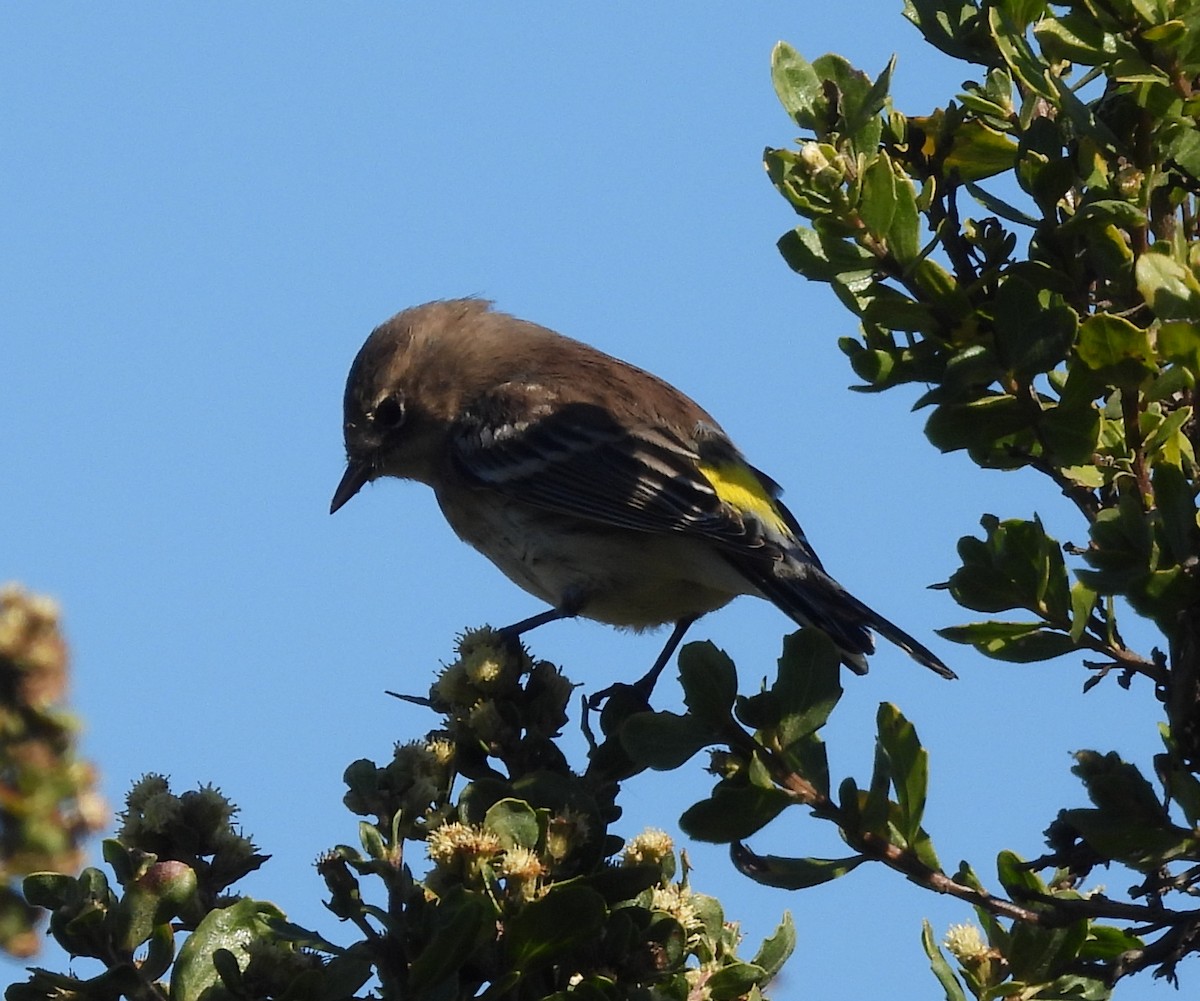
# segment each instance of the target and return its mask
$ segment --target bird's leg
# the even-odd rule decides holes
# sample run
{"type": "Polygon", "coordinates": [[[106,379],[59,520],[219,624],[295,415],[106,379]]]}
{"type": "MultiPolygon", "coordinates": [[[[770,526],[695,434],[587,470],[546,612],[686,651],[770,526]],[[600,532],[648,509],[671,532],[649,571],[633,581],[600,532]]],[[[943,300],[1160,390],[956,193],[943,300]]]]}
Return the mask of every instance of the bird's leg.
{"type": "Polygon", "coordinates": [[[575,617],[578,613],[574,611],[557,608],[552,608],[497,630],[509,638],[516,638],[524,633],[542,625],[562,619],[575,617]]]}
{"type": "Polygon", "coordinates": [[[690,616],[679,620],[676,624],[661,652],[648,672],[632,686],[638,693],[648,700],[653,691],[659,676],[677,649],[687,631],[699,616],[690,616]]]}
{"type": "Polygon", "coordinates": [[[578,616],[584,606],[586,597],[572,588],[565,594],[557,606],[497,630],[509,641],[514,642],[524,633],[550,622],[578,616]]]}
{"type": "Polygon", "coordinates": [[[678,621],[662,650],[648,672],[640,679],[632,685],[618,683],[592,695],[587,700],[587,709],[597,710],[605,701],[621,691],[629,691],[640,701],[647,704],[660,674],[670,660],[689,628],[700,616],[690,616],[678,621]]]}

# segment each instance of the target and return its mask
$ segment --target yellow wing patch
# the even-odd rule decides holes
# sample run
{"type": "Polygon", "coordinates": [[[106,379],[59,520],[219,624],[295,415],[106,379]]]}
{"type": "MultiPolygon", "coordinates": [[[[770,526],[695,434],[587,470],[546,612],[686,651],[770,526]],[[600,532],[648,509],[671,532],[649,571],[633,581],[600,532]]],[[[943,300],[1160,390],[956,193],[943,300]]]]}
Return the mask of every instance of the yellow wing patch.
{"type": "Polygon", "coordinates": [[[771,496],[753,471],[742,463],[726,463],[715,465],[701,462],[698,468],[714,489],[719,499],[737,511],[755,516],[764,524],[778,532],[788,534],[787,524],[780,515],[771,496]]]}

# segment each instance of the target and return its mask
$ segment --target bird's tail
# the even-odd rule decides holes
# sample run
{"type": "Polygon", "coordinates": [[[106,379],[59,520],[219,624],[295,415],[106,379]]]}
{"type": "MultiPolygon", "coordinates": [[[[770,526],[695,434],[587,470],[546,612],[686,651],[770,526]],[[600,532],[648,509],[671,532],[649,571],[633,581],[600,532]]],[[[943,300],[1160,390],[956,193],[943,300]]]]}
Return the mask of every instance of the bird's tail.
{"type": "Polygon", "coordinates": [[[842,653],[844,663],[856,673],[865,674],[867,670],[866,657],[874,652],[873,630],[906,652],[915,660],[944,678],[954,679],[958,676],[923,644],[855,597],[813,562],[792,558],[769,569],[758,563],[751,566],[742,563],[737,566],[766,597],[797,623],[816,627],[826,633],[842,653]]]}

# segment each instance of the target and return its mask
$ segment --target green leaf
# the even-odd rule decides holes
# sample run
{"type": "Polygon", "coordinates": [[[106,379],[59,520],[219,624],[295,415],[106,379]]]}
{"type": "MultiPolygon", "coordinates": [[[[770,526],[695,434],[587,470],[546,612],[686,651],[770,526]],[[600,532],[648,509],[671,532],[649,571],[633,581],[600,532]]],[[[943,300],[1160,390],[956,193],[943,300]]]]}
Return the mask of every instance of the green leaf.
{"type": "Polygon", "coordinates": [[[1037,623],[986,621],[959,626],[941,628],[935,631],[941,636],[951,641],[974,646],[978,651],[994,659],[1008,662],[1023,663],[1039,662],[1072,652],[1076,649],[1075,641],[1068,634],[1046,629],[1037,623]]]}
{"type": "Polygon", "coordinates": [[[664,878],[663,867],[660,863],[646,863],[604,867],[585,879],[585,884],[598,892],[608,905],[614,906],[628,901],[661,882],[664,878]]]}
{"type": "Polygon", "coordinates": [[[1136,55],[1137,49],[1123,38],[1105,30],[1090,14],[1081,9],[1057,18],[1045,17],[1033,28],[1033,33],[1047,58],[1057,61],[1065,60],[1082,65],[1095,66],[1136,55]]]}
{"type": "Polygon", "coordinates": [[[1148,331],[1138,327],[1122,317],[1106,314],[1095,314],[1086,318],[1080,325],[1076,350],[1080,358],[1090,369],[1107,373],[1120,385],[1136,384],[1146,376],[1157,371],[1155,354],[1148,331]]]}
{"type": "Polygon", "coordinates": [[[53,911],[63,906],[73,897],[76,884],[75,877],[55,872],[36,872],[25,877],[22,883],[22,890],[27,902],[36,907],[40,907],[53,911]]]}
{"type": "Polygon", "coordinates": [[[1193,831],[1179,827],[1173,824],[1151,785],[1134,765],[1125,762],[1115,753],[1101,755],[1093,751],[1076,752],[1076,765],[1071,769],[1084,781],[1089,797],[1097,809],[1064,810],[1059,817],[1078,830],[1092,847],[1106,857],[1117,859],[1142,871],[1152,871],[1177,858],[1195,859],[1200,848],[1200,841],[1193,831]]]}
{"type": "Polygon", "coordinates": [[[358,826],[360,841],[367,856],[376,860],[386,859],[389,853],[382,834],[374,823],[366,821],[360,821],[358,826]]]}
{"type": "Polygon", "coordinates": [[[1020,857],[1008,850],[1002,850],[997,856],[997,871],[999,879],[1007,892],[1017,900],[1027,900],[1047,893],[1046,886],[1020,857]]]}
{"type": "Polygon", "coordinates": [[[734,787],[721,784],[716,787],[712,796],[695,804],[686,810],[680,819],[680,827],[686,834],[698,840],[713,843],[727,843],[746,838],[758,831],[794,802],[791,796],[779,789],[767,789],[753,785],[734,787]]]}
{"type": "Polygon", "coordinates": [[[893,809],[893,805],[889,798],[892,778],[888,760],[880,741],[876,740],[871,782],[865,794],[861,796],[860,830],[874,834],[886,840],[890,839],[889,823],[893,809]]]}
{"type": "Polygon", "coordinates": [[[926,954],[930,961],[932,971],[942,987],[947,1001],[967,1001],[966,994],[936,942],[930,922],[926,919],[922,923],[922,945],[926,954]]]}
{"type": "Polygon", "coordinates": [[[716,1001],[733,1001],[740,998],[745,998],[751,989],[766,982],[768,978],[765,971],[756,965],[743,962],[733,962],[717,970],[705,983],[705,988],[710,997],[716,1001]]]}
{"type": "Polygon", "coordinates": [[[1101,594],[1117,594],[1132,591],[1136,582],[1144,579],[1149,569],[1152,555],[1153,541],[1148,520],[1137,498],[1129,492],[1121,496],[1117,507],[1107,507],[1098,514],[1089,531],[1092,544],[1084,553],[1084,559],[1096,571],[1078,571],[1079,578],[1101,594]]]}
{"type": "Polygon", "coordinates": [[[1132,817],[1126,817],[1097,809],[1073,809],[1060,812],[1059,819],[1077,830],[1090,847],[1104,859],[1112,859],[1145,873],[1154,872],[1171,862],[1179,860],[1195,861],[1200,854],[1200,841],[1190,831],[1168,824],[1153,829],[1132,817]]]}
{"type": "Polygon", "coordinates": [[[782,746],[788,746],[823,727],[842,694],[840,679],[840,658],[829,636],[816,629],[802,629],[785,637],[775,684],[764,693],[738,700],[737,715],[742,722],[757,729],[775,731],[782,746]]]}
{"type": "Polygon", "coordinates": [[[240,968],[248,961],[250,943],[258,939],[271,937],[270,921],[286,917],[274,904],[245,898],[225,907],[212,910],[205,916],[180,949],[171,977],[171,1001],[202,1001],[202,996],[221,981],[213,956],[219,950],[226,950],[236,958],[240,968]]]}
{"type": "Polygon", "coordinates": [[[800,226],[781,237],[778,243],[779,249],[789,267],[808,278],[826,282],[861,282],[865,285],[870,283],[878,264],[874,256],[868,251],[849,240],[827,231],[823,233],[814,228],[800,226]]]}
{"type": "Polygon", "coordinates": [[[494,804],[486,813],[483,824],[485,829],[497,835],[504,849],[521,848],[532,850],[536,848],[539,840],[540,830],[536,812],[527,802],[513,798],[505,798],[494,804]]]}
{"type": "Polygon", "coordinates": [[[1088,922],[1085,918],[1060,927],[1044,927],[1025,922],[1014,923],[1008,951],[1006,955],[1014,980],[1029,983],[1044,983],[1055,979],[1076,957],[1086,938],[1088,922]]]}
{"type": "Polygon", "coordinates": [[[705,747],[718,741],[719,737],[710,727],[692,715],[680,715],[666,711],[637,713],[629,717],[620,728],[620,742],[625,751],[636,764],[661,771],[672,770],[680,766],[705,747]]]}
{"type": "Polygon", "coordinates": [[[921,216],[917,207],[916,192],[911,181],[905,175],[896,179],[895,192],[895,208],[892,221],[886,235],[889,250],[899,264],[907,266],[917,261],[922,251],[921,240],[921,216]]]}
{"type": "Polygon", "coordinates": [[[989,211],[999,217],[1018,224],[1036,228],[1040,224],[1038,220],[1022,210],[992,194],[973,182],[967,182],[965,186],[970,194],[989,211]]]}
{"type": "Polygon", "coordinates": [[[1030,415],[1017,399],[1006,394],[992,394],[966,404],[953,403],[937,406],[925,424],[925,433],[930,442],[943,453],[963,449],[986,450],[999,440],[1030,425],[1030,415]]]}
{"type": "Polygon", "coordinates": [[[985,179],[1011,170],[1016,163],[1019,147],[1010,138],[975,119],[966,119],[954,129],[949,150],[943,160],[944,174],[954,172],[960,181],[970,183],[985,179]]]}
{"type": "Polygon", "coordinates": [[[1062,404],[1043,410],[1040,420],[1040,427],[1044,441],[1057,461],[1067,466],[1089,464],[1093,461],[1099,438],[1101,420],[1099,410],[1089,401],[1081,406],[1070,406],[1062,404]]]}
{"type": "Polygon", "coordinates": [[[995,304],[994,324],[997,352],[1008,368],[1019,376],[1029,377],[1051,371],[1067,357],[1076,334],[1078,318],[1074,310],[1062,304],[1053,304],[1031,284],[1016,276],[1010,276],[1000,285],[995,304]]]}
{"type": "Polygon", "coordinates": [[[896,211],[897,180],[887,153],[881,152],[866,169],[862,176],[861,199],[858,209],[863,222],[871,234],[877,238],[886,238],[896,211]]]}
{"type": "Polygon", "coordinates": [[[1151,252],[1140,255],[1135,266],[1135,276],[1139,292],[1160,320],[1200,320],[1200,284],[1190,269],[1162,253],[1151,252]]]}
{"type": "Polygon", "coordinates": [[[1024,30],[1016,25],[1008,12],[1000,7],[990,7],[987,12],[988,22],[992,39],[1014,77],[1023,83],[1027,89],[1055,104],[1058,93],[1050,79],[1049,67],[1043,59],[1033,51],[1026,39],[1024,30]]]}
{"type": "Polygon", "coordinates": [[[906,842],[912,843],[917,840],[920,833],[928,786],[928,753],[921,745],[913,726],[894,704],[882,703],[877,713],[878,742],[886,756],[892,784],[895,790],[900,814],[899,823],[900,831],[906,842]]]}
{"type": "MultiPolygon", "coordinates": [[[[985,515],[981,522],[987,533],[986,541],[969,536],[959,539],[958,552],[963,564],[944,585],[960,605],[978,611],[993,613],[1014,608],[1028,608],[1062,629],[1068,626],[1070,602],[1068,577],[1059,544],[1046,534],[1039,518],[1029,520],[1011,519],[1001,522],[993,516],[985,515]]],[[[968,637],[958,642],[975,642],[968,637]]]]}
{"type": "Polygon", "coordinates": [[[791,46],[784,42],[778,42],[771,55],[771,78],[776,95],[786,111],[801,128],[820,133],[824,131],[825,120],[828,110],[828,102],[824,95],[820,78],[812,66],[791,46]]]}
{"type": "Polygon", "coordinates": [[[1076,763],[1070,770],[1082,780],[1093,803],[1104,812],[1126,816],[1150,827],[1154,827],[1169,823],[1169,819],[1154,789],[1135,765],[1123,761],[1115,751],[1104,755],[1092,750],[1082,750],[1074,754],[1076,763]]]}
{"type": "Polygon", "coordinates": [[[851,139],[857,151],[872,154],[878,149],[882,132],[882,122],[879,113],[886,97],[886,88],[882,93],[862,71],[857,69],[842,56],[835,54],[825,54],[813,61],[813,68],[822,82],[822,92],[830,95],[829,110],[837,112],[837,121],[829,123],[833,130],[851,139]]]}
{"type": "Polygon", "coordinates": [[[504,943],[507,960],[512,969],[524,974],[544,964],[562,960],[575,949],[598,940],[600,936],[608,910],[603,899],[596,891],[577,883],[563,883],[554,887],[544,896],[526,905],[506,923],[504,943]]]}
{"type": "Polygon", "coordinates": [[[1110,926],[1091,924],[1086,942],[1080,947],[1079,959],[1086,962],[1095,961],[1111,961],[1132,950],[1144,948],[1143,940],[1121,929],[1110,926]]]}
{"type": "Polygon", "coordinates": [[[823,884],[844,876],[866,860],[865,856],[859,855],[838,859],[806,858],[793,858],[771,855],[758,855],[738,841],[731,846],[731,859],[739,872],[760,884],[788,890],[804,889],[823,884]]]}
{"type": "Polygon", "coordinates": [[[1071,587],[1072,622],[1070,633],[1071,640],[1078,643],[1088,625],[1098,597],[1097,593],[1081,581],[1077,581],[1071,587]]]}
{"type": "Polygon", "coordinates": [[[1158,329],[1157,347],[1160,357],[1187,367],[1194,376],[1200,375],[1200,327],[1193,323],[1184,321],[1163,322],[1158,329]]]}
{"type": "Polygon", "coordinates": [[[715,732],[720,732],[731,720],[731,710],[737,694],[737,677],[735,667],[731,659],[710,641],[688,643],[679,654],[678,663],[684,700],[691,714],[715,732]]]}
{"type": "Polygon", "coordinates": [[[764,970],[768,978],[775,976],[793,952],[797,941],[795,926],[789,912],[785,912],[781,921],[774,933],[763,942],[752,962],[764,970]]]}
{"type": "MultiPolygon", "coordinates": [[[[1147,458],[1156,465],[1169,464],[1177,464],[1184,453],[1190,455],[1190,442],[1183,429],[1192,419],[1192,407],[1182,406],[1170,412],[1147,436],[1143,444],[1143,448],[1147,458]]],[[[1143,414],[1143,428],[1150,414],[1143,414]]]]}
{"type": "Polygon", "coordinates": [[[994,57],[986,33],[979,27],[980,9],[972,0],[904,0],[904,16],[918,28],[929,43],[954,58],[989,65],[994,57]]]}

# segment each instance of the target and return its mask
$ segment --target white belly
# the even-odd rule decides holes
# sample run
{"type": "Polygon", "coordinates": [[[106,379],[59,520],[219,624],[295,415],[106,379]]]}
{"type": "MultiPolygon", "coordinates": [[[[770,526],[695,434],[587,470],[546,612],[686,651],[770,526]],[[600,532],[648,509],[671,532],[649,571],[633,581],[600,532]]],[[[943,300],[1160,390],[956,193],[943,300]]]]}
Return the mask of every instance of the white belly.
{"type": "Polygon", "coordinates": [[[475,503],[475,494],[449,502],[439,495],[439,505],[457,535],[485,555],[513,582],[556,609],[580,602],[579,614],[602,622],[638,629],[656,626],[717,609],[739,595],[759,593],[707,543],[681,534],[661,536],[614,528],[512,503],[497,505],[475,503]]]}

